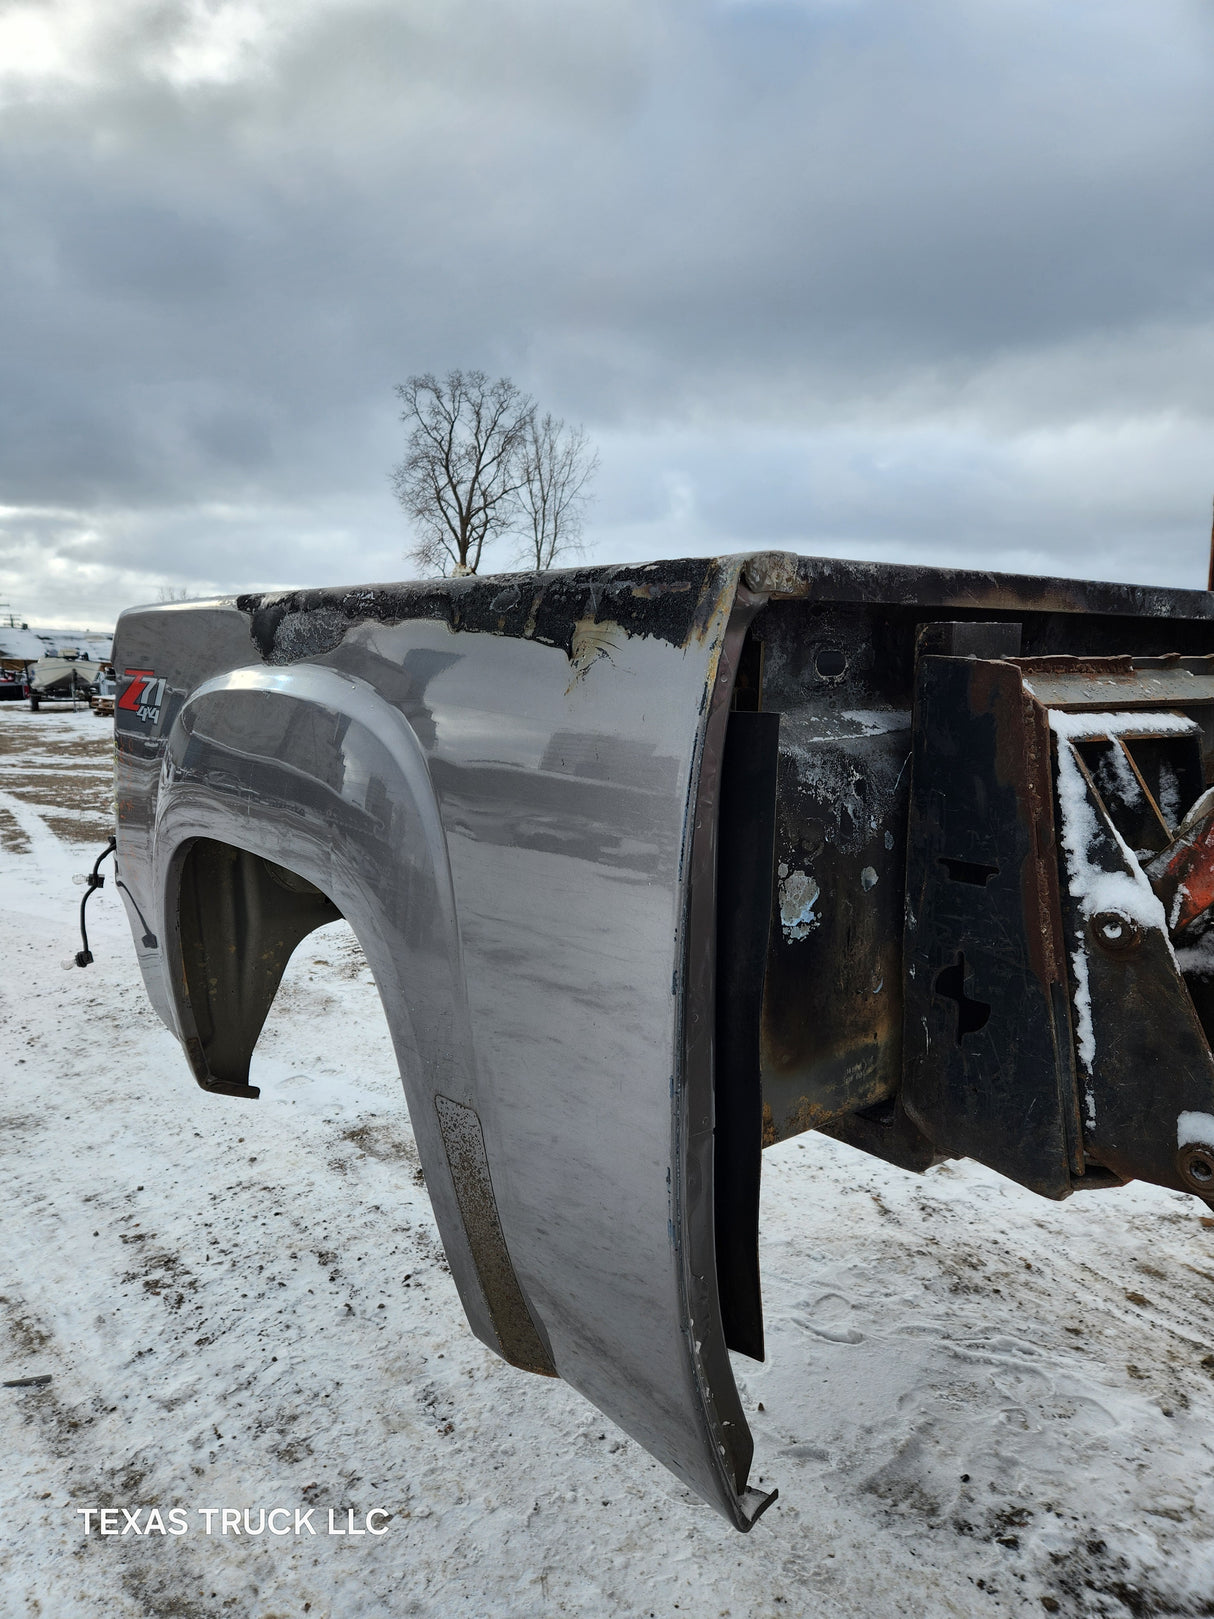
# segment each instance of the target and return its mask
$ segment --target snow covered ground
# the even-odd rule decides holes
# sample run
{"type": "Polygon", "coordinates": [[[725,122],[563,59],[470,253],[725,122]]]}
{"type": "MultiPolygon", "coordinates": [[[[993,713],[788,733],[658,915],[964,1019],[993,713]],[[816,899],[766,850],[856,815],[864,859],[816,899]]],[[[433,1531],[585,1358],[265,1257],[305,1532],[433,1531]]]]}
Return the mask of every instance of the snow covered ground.
{"type": "Polygon", "coordinates": [[[50,1374],[48,1385],[0,1389],[0,1613],[44,1619],[350,1619],[395,1615],[857,1616],[1214,1615],[1214,1223],[1197,1200],[1141,1186],[1050,1205],[966,1162],[914,1178],[813,1134],[764,1155],[763,1247],[768,1363],[735,1362],[758,1448],[754,1476],[781,1496],[748,1537],[735,1534],[569,1389],[500,1364],[467,1331],[436,1236],[374,987],[348,930],[328,928],[300,946],[255,1058],[256,1104],[204,1096],[146,1002],[113,886],[90,902],[93,968],[61,970],[77,946],[72,876],[104,841],[109,726],[85,713],[29,713],[11,704],[0,710],[0,1359],[4,1379],[50,1374]],[[201,1508],[312,1511],[318,1535],[205,1535],[201,1508]],[[79,1508],[186,1510],[186,1535],[85,1535],[79,1508]],[[328,1535],[328,1511],[343,1528],[382,1508],[381,1536],[328,1535]]]}

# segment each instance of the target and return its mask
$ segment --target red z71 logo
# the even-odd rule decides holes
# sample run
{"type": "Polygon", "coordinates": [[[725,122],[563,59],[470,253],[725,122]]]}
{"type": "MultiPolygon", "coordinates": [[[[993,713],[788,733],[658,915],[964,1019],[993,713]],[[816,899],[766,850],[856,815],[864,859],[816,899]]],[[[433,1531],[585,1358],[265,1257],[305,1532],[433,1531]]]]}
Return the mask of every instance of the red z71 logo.
{"type": "Polygon", "coordinates": [[[166,679],[157,677],[154,671],[142,669],[127,669],[125,673],[129,682],[117,704],[117,708],[135,713],[141,721],[158,721],[167,683],[166,679]]]}

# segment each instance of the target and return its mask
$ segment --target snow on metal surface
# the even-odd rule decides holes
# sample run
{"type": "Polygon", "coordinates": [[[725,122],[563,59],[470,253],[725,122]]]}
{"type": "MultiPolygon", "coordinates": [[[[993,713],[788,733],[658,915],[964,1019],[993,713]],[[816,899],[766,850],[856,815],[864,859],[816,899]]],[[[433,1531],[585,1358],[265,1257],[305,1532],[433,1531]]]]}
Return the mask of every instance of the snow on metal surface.
{"type": "Polygon", "coordinates": [[[1178,1114],[1177,1127],[1177,1142],[1178,1148],[1193,1144],[1214,1147],[1214,1116],[1203,1112],[1185,1111],[1178,1114]]]}
{"type": "MultiPolygon", "coordinates": [[[[1191,733],[1199,729],[1194,721],[1183,715],[1149,712],[1069,713],[1050,709],[1049,724],[1057,739],[1057,788],[1061,818],[1061,840],[1066,860],[1068,885],[1087,918],[1104,911],[1118,912],[1144,929],[1157,929],[1171,948],[1163,906],[1140,867],[1135,854],[1114,830],[1113,834],[1127,862],[1127,871],[1110,874],[1091,861],[1090,850],[1099,830],[1072,742],[1089,738],[1191,733]]],[[[1080,938],[1072,955],[1077,1046],[1082,1068],[1090,1080],[1096,1049],[1089,984],[1086,943],[1080,938]]],[[[1095,1125],[1095,1097],[1089,1082],[1084,1093],[1087,1126],[1095,1125]]]]}

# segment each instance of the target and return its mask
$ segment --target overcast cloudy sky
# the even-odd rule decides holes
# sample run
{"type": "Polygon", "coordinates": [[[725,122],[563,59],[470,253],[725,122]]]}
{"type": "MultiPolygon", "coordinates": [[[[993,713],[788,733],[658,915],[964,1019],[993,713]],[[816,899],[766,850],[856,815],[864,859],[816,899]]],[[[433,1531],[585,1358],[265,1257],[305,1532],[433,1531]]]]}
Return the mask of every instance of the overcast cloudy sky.
{"type": "Polygon", "coordinates": [[[1204,585],[1214,473],[1214,10],[1205,0],[388,0],[0,0],[0,596],[34,621],[96,624],[167,585],[207,590],[408,577],[409,532],[387,478],[405,440],[392,387],[411,372],[473,366],[508,374],[557,413],[584,424],[602,455],[588,546],[597,560],[763,548],[1204,585]]]}

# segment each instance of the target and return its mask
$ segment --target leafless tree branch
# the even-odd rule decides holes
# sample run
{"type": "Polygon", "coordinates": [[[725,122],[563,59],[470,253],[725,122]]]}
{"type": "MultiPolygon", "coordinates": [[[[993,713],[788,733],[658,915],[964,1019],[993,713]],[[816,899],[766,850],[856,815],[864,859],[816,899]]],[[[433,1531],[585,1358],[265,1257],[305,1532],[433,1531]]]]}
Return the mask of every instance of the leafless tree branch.
{"type": "Polygon", "coordinates": [[[580,551],[583,516],[598,458],[581,427],[571,428],[548,413],[540,419],[534,401],[506,377],[491,382],[485,372],[456,370],[440,379],[430,372],[412,376],[395,390],[402,403],[402,420],[409,428],[405,459],[391,473],[395,494],[415,526],[416,540],[408,555],[425,571],[476,573],[486,547],[509,531],[518,538],[518,559],[536,570],[549,568],[560,554],[580,551]]]}
{"type": "Polygon", "coordinates": [[[405,458],[391,474],[396,496],[415,526],[416,542],[409,554],[424,570],[477,572],[485,546],[514,525],[525,441],[536,406],[508,377],[492,381],[480,370],[456,370],[441,379],[430,373],[411,376],[395,390],[402,403],[402,420],[410,428],[405,458]]]}
{"type": "Polygon", "coordinates": [[[517,508],[516,529],[520,537],[519,558],[539,570],[550,568],[559,554],[579,552],[589,485],[600,463],[581,426],[574,428],[548,414],[541,419],[533,412],[528,421],[521,456],[521,471],[515,500],[517,508]]]}

